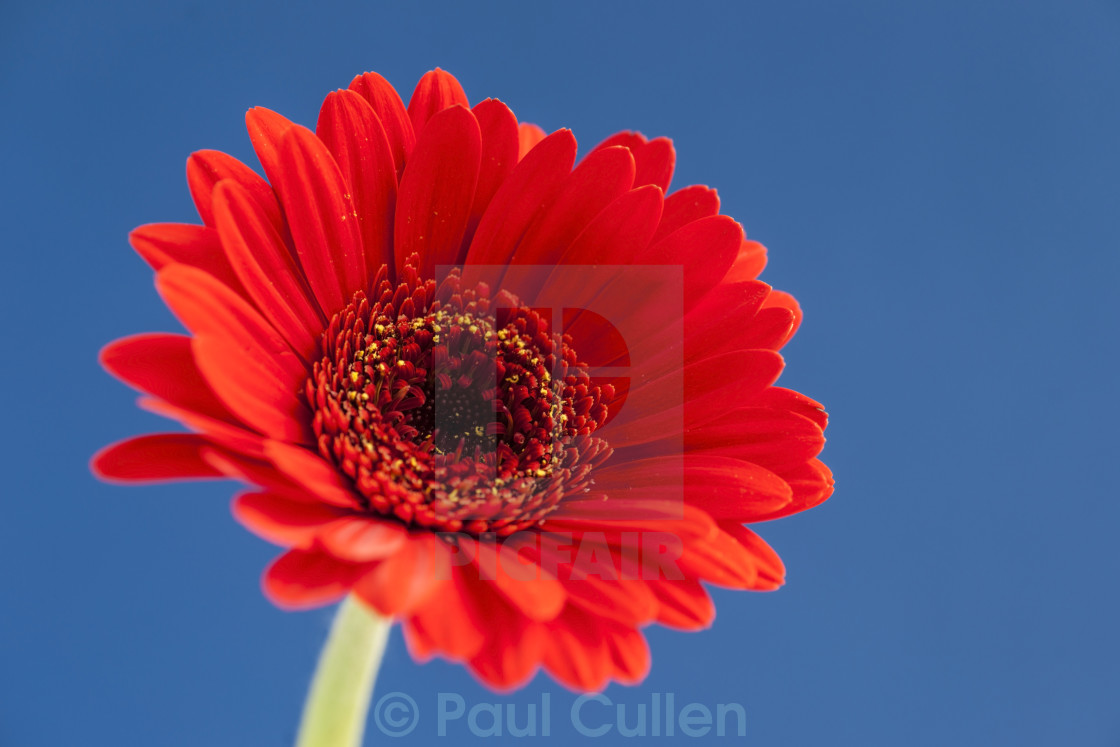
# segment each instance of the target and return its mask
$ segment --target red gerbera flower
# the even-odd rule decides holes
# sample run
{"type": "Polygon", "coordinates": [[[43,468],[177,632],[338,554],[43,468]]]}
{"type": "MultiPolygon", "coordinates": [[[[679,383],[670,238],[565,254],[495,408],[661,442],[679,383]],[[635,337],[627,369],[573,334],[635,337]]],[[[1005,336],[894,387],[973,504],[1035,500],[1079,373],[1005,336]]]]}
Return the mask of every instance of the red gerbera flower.
{"type": "Polygon", "coordinates": [[[757,280],[766,252],[720,211],[715,191],[691,185],[666,196],[676,158],[670,141],[625,132],[606,140],[576,164],[576,139],[565,129],[546,135],[491,98],[471,108],[457,80],[438,69],[422,77],[407,108],[384,78],[369,72],[325,98],[315,133],[261,107],[247,113],[248,131],[267,178],[219,151],[198,151],[188,161],[188,182],[203,225],[152,224],[134,230],[131,245],[155,269],[159,293],[191,334],[145,334],[114,341],[101,354],[106,369],[147,394],[140,405],[185,424],[192,432],[140,436],[107,448],[93,459],[99,476],[128,482],[229,476],[257,486],[234,499],[234,515],[250,530],[289,549],[263,575],[264,592],[280,607],[325,605],[351,593],[373,609],[400,621],[414,657],[438,655],[466,663],[488,685],[505,688],[524,682],[541,666],[566,685],[585,691],[644,678],[650,663],[641,627],[654,622],[689,631],[710,625],[715,612],[703,583],[760,591],[781,585],[785,571],[776,553],[744,525],[807,510],[830,496],[833,479],[818,459],[827,415],[814,400],[774,384],[784,364],[778,353],[801,321],[795,300],[757,280]]]}

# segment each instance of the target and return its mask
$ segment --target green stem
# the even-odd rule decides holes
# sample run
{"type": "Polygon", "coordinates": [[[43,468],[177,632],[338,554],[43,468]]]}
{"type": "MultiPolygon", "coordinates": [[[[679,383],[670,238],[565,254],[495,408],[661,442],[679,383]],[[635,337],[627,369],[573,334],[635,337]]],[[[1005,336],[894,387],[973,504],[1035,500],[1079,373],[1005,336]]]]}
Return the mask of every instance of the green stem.
{"type": "Polygon", "coordinates": [[[305,704],[296,747],[360,747],[375,679],[385,648],[392,622],[376,614],[350,595],[339,607],[321,656],[305,704]]]}

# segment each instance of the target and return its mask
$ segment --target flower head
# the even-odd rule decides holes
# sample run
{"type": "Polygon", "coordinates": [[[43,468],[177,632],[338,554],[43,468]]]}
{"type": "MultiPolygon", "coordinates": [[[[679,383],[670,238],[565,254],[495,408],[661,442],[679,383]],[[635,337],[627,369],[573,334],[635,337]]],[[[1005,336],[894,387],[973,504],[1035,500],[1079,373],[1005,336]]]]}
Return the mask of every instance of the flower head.
{"type": "Polygon", "coordinates": [[[147,394],[141,405],[183,423],[191,432],[140,436],[106,448],[93,459],[97,474],[120,482],[227,477],[254,486],[234,499],[233,515],[253,532],[288,549],[264,572],[264,592],[279,606],[298,608],[327,604],[351,593],[371,608],[400,620],[413,656],[461,660],[492,687],[515,687],[542,667],[566,685],[585,691],[644,678],[650,662],[641,627],[653,623],[689,630],[709,626],[715,612],[704,585],[773,590],[785,577],[781,560],[745,523],[774,519],[812,507],[830,496],[832,476],[818,459],[827,416],[814,400],[774,385],[784,364],[777,351],[791,338],[802,317],[795,300],[757,280],[766,252],[720,211],[715,191],[694,185],[666,195],[676,158],[669,140],[621,132],[577,161],[574,135],[519,123],[504,104],[490,98],[472,107],[455,78],[438,69],[422,77],[407,108],[384,78],[369,72],[325,98],[315,133],[261,107],[247,113],[248,131],[268,181],[225,153],[200,151],[188,160],[188,182],[203,225],[151,224],[134,230],[131,243],[157,273],[157,290],[191,334],[142,334],[107,345],[101,361],[116,376],[147,394]]]}

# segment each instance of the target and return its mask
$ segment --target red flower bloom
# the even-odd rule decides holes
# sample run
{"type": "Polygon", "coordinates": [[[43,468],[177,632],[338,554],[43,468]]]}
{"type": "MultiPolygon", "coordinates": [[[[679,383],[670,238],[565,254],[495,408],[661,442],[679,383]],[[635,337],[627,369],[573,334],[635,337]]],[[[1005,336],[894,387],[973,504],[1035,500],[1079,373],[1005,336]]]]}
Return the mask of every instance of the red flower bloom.
{"type": "Polygon", "coordinates": [[[135,229],[131,244],[157,273],[158,292],[192,334],[142,334],[109,344],[101,361],[116,376],[147,394],[140,405],[187,425],[192,432],[141,436],[111,446],[94,457],[94,470],[105,479],[128,481],[231,477],[257,486],[234,499],[234,516],[256,534],[288,548],[264,574],[264,593],[284,608],[328,604],[351,592],[372,608],[401,620],[413,656],[461,660],[492,687],[515,687],[542,666],[564,684],[584,691],[643,678],[650,663],[641,627],[654,622],[690,631],[710,625],[715,611],[702,582],[742,589],[774,589],[785,574],[778,556],[743,523],[774,519],[812,507],[830,496],[832,476],[817,458],[827,418],[820,404],[774,385],[784,363],[778,353],[801,322],[797,302],[757,280],[766,252],[720,211],[715,191],[692,185],[666,196],[676,158],[670,141],[621,132],[576,163],[576,141],[567,129],[547,135],[492,98],[471,107],[456,79],[439,69],[423,76],[407,108],[386,80],[369,72],[325,99],[315,133],[261,107],[247,113],[249,133],[268,180],[219,151],[198,151],[188,160],[188,182],[203,225],[155,224],[135,229]]]}

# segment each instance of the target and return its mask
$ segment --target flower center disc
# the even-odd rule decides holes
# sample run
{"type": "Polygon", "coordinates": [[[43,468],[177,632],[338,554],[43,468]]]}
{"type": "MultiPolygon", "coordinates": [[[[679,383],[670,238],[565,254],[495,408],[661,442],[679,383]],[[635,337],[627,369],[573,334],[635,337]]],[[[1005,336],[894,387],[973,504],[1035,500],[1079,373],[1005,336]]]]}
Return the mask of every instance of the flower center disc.
{"type": "Polygon", "coordinates": [[[419,280],[413,268],[406,268],[404,281],[393,287],[384,267],[375,282],[376,301],[357,293],[349,306],[334,317],[323,337],[324,354],[307,384],[307,397],[315,414],[313,424],[320,453],[348,475],[371,511],[437,531],[509,534],[542,522],[567,494],[585,491],[591,468],[610,455],[605,443],[588,436],[605,421],[611,391],[593,385],[565,337],[552,332],[546,319],[504,291],[491,298],[485,284],[464,291],[456,273],[440,284],[419,280]]]}

